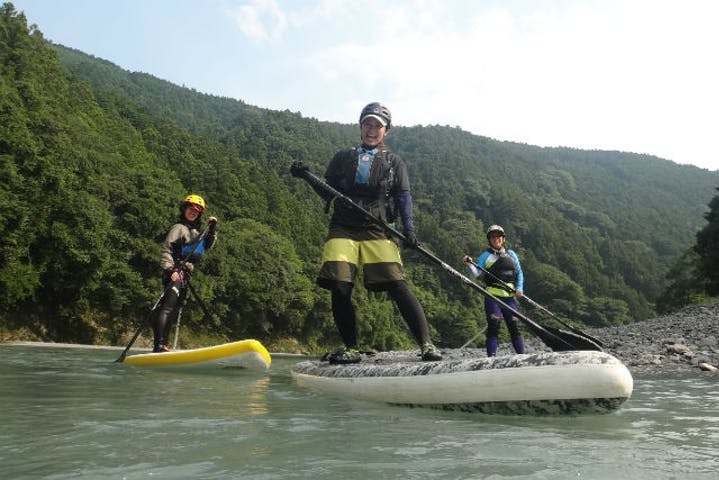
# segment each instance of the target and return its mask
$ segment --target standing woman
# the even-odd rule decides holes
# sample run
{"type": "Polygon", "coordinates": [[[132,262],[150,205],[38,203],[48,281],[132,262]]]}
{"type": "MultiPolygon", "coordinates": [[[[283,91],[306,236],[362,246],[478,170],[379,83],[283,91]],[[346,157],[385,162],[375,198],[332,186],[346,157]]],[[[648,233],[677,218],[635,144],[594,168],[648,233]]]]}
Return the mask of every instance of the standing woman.
{"type": "MultiPolygon", "coordinates": [[[[383,229],[344,202],[336,201],[322,255],[322,263],[317,282],[319,286],[331,291],[333,317],[345,347],[328,356],[329,362],[337,364],[358,363],[361,359],[358,349],[356,318],[351,296],[358,268],[362,267],[364,286],[371,291],[386,291],[397,305],[421,350],[421,358],[426,361],[442,360],[440,352],[431,342],[425,313],[417,298],[411,291],[404,276],[399,249],[383,229]]],[[[335,154],[325,173],[326,182],[385,223],[393,223],[398,212],[402,224],[407,247],[413,248],[417,246],[407,166],[401,158],[387,150],[384,139],[391,127],[391,112],[381,103],[370,103],[363,108],[359,117],[361,145],[335,154]]],[[[301,177],[307,167],[296,161],[291,168],[292,175],[301,177]]]]}
{"type": "MultiPolygon", "coordinates": [[[[469,256],[465,255],[463,261],[470,263],[471,272],[479,277],[487,286],[487,291],[515,310],[519,310],[517,298],[523,297],[523,290],[524,276],[518,256],[514,251],[505,247],[505,231],[500,225],[491,225],[487,231],[487,237],[489,246],[479,257],[476,262],[469,256]]],[[[502,308],[500,302],[494,300],[489,297],[485,297],[484,306],[487,321],[486,346],[487,356],[492,357],[497,355],[499,330],[503,318],[507,326],[515,352],[519,354],[525,353],[524,341],[519,329],[518,320],[510,311],[502,308]]]]}
{"type": "Polygon", "coordinates": [[[165,292],[153,323],[154,340],[153,345],[153,352],[169,352],[168,339],[172,326],[177,321],[178,315],[186,297],[189,280],[195,265],[200,259],[201,255],[215,244],[216,236],[215,227],[218,220],[214,217],[208,217],[208,231],[204,238],[200,240],[200,231],[202,214],[206,209],[206,203],[200,195],[190,194],[180,204],[180,215],[178,221],[170,229],[161,246],[161,256],[160,265],[163,272],[162,276],[165,292]]]}

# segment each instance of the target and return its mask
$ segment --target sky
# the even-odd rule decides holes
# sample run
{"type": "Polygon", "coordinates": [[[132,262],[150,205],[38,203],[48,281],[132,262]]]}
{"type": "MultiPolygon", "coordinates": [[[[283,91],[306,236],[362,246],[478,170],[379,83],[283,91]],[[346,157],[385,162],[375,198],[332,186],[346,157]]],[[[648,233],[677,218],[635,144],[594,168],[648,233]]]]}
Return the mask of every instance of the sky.
{"type": "Polygon", "coordinates": [[[142,72],[208,94],[234,98],[259,107],[296,112],[324,121],[355,123],[364,104],[379,100],[391,109],[396,126],[445,125],[495,139],[549,147],[558,146],[639,153],[719,171],[719,53],[719,0],[168,0],[12,0],[15,7],[51,41],[105,59],[129,71],[142,72]]]}

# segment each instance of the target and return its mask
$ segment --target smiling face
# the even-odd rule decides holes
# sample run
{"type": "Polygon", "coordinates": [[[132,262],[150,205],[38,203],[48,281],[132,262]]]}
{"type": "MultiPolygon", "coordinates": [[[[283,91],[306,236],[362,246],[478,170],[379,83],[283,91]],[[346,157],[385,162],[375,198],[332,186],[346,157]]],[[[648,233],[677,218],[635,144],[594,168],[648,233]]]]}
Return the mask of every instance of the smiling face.
{"type": "Polygon", "coordinates": [[[505,240],[505,236],[498,232],[493,232],[488,235],[488,241],[491,247],[496,250],[500,250],[503,245],[505,240]]]}
{"type": "Polygon", "coordinates": [[[194,222],[198,218],[203,208],[195,204],[190,203],[185,207],[184,214],[185,218],[190,222],[194,222]]]}
{"type": "Polygon", "coordinates": [[[369,147],[373,148],[379,145],[386,135],[386,127],[381,124],[378,120],[372,117],[369,117],[364,119],[361,125],[361,139],[363,144],[369,147]]]}

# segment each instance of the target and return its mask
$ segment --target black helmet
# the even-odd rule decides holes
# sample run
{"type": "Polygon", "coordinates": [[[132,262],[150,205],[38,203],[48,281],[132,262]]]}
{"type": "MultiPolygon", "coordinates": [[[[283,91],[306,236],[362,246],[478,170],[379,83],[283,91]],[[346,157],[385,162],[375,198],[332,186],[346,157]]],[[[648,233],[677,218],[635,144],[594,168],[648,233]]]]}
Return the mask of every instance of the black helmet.
{"type": "Polygon", "coordinates": [[[376,119],[381,122],[383,126],[385,126],[388,131],[391,127],[391,113],[388,108],[381,104],[377,102],[373,102],[365,106],[362,111],[360,115],[359,123],[362,124],[363,120],[368,117],[372,117],[376,119]]]}

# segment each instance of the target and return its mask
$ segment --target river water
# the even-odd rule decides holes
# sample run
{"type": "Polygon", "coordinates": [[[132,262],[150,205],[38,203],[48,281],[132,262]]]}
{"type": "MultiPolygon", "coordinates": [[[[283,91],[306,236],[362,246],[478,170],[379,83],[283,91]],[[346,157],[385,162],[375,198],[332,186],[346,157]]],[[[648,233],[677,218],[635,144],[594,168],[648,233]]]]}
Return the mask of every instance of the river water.
{"type": "Polygon", "coordinates": [[[0,345],[0,479],[319,479],[338,480],[399,479],[637,479],[717,479],[719,470],[719,376],[708,374],[649,376],[635,375],[634,395],[615,414],[578,417],[514,417],[399,407],[320,395],[297,388],[288,372],[296,359],[276,358],[268,373],[234,369],[184,373],[135,368],[114,363],[118,350],[72,349],[0,345]]]}

